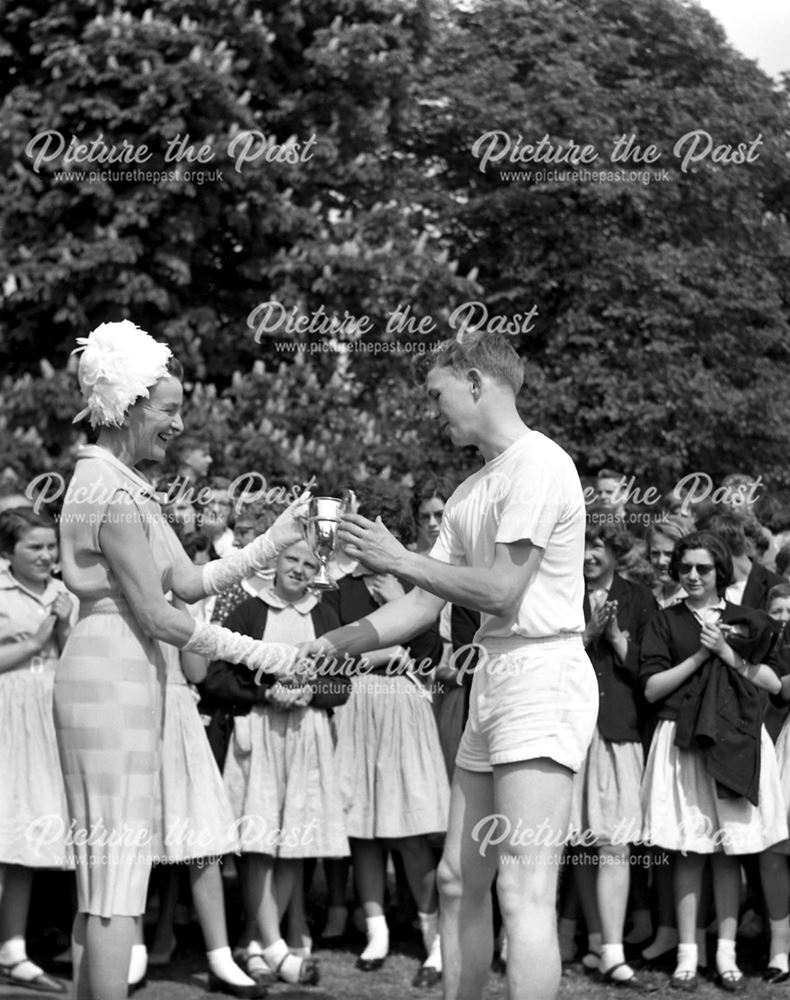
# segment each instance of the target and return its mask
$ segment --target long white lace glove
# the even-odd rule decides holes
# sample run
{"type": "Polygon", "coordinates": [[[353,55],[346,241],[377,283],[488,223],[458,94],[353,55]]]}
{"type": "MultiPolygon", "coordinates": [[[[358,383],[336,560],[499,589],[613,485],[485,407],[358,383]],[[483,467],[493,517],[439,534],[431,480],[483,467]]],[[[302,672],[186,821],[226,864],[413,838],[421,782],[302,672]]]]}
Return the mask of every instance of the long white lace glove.
{"type": "Polygon", "coordinates": [[[202,571],[202,583],[206,595],[218,594],[266,567],[279,552],[303,539],[302,525],[311,495],[307,490],[284,511],[267,531],[242,548],[234,550],[219,560],[213,560],[205,564],[202,571]]]}
{"type": "Polygon", "coordinates": [[[256,682],[264,674],[274,674],[279,680],[301,679],[296,667],[297,662],[301,662],[297,648],[288,644],[265,642],[241,634],[219,625],[207,623],[197,623],[193,634],[182,649],[186,652],[192,652],[213,660],[219,659],[246,665],[256,673],[256,682]]]}

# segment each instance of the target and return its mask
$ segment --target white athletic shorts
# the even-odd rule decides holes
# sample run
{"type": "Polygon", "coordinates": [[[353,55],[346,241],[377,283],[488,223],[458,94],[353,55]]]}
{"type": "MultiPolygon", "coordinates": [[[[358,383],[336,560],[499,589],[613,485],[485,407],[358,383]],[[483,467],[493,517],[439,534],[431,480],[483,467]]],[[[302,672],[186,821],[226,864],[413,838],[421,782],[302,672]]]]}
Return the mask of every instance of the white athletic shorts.
{"type": "Polygon", "coordinates": [[[536,639],[518,638],[518,647],[513,640],[488,640],[484,646],[473,677],[469,715],[456,758],[456,765],[472,772],[490,772],[495,765],[546,757],[575,772],[581,768],[591,741],[598,714],[599,693],[596,675],[579,633],[536,639]]]}

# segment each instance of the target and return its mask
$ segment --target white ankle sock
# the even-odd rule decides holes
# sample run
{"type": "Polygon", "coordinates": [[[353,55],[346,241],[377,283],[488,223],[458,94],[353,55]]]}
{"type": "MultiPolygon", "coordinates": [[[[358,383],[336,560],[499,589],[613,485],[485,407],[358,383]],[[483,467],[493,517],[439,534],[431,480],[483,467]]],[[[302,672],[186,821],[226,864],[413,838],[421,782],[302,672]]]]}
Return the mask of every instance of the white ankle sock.
{"type": "Polygon", "coordinates": [[[675,970],[675,974],[683,972],[692,972],[696,975],[698,958],[698,950],[696,944],[686,944],[680,943],[678,946],[678,962],[675,970]]]}
{"type": "Polygon", "coordinates": [[[130,960],[127,981],[131,985],[139,982],[145,977],[147,970],[147,950],[145,944],[134,944],[131,949],[130,960]]]}
{"type": "Polygon", "coordinates": [[[0,964],[7,965],[12,965],[27,959],[25,938],[21,936],[16,936],[8,939],[0,945],[0,964]]]}
{"type": "Polygon", "coordinates": [[[623,944],[602,944],[601,957],[599,964],[599,972],[605,973],[619,966],[613,974],[613,978],[617,981],[625,981],[633,978],[634,974],[633,970],[625,964],[624,948],[623,944]]]}
{"type": "Polygon", "coordinates": [[[389,934],[385,916],[381,915],[365,918],[368,943],[360,957],[364,960],[371,960],[382,959],[387,956],[389,948],[389,934]]]}
{"type": "Polygon", "coordinates": [[[418,919],[424,945],[426,952],[430,952],[434,941],[438,934],[438,910],[429,914],[418,912],[418,919]]]}
{"type": "Polygon", "coordinates": [[[599,964],[600,971],[604,972],[616,965],[625,961],[624,948],[623,944],[602,944],[601,951],[601,958],[599,964]]]}
{"type": "Polygon", "coordinates": [[[25,939],[21,936],[16,936],[5,941],[0,947],[0,964],[18,966],[14,971],[14,977],[22,981],[33,980],[44,971],[27,957],[25,939]]]}
{"type": "Polygon", "coordinates": [[[429,950],[428,956],[424,962],[422,967],[430,967],[435,969],[440,973],[442,970],[441,939],[437,931],[433,944],[429,950]]]}
{"type": "Polygon", "coordinates": [[[237,986],[245,986],[254,985],[254,981],[235,963],[232,957],[230,947],[227,946],[211,950],[206,952],[209,969],[217,976],[223,980],[237,986]]]}
{"type": "Polygon", "coordinates": [[[788,971],[788,952],[790,948],[790,920],[786,917],[779,920],[769,920],[770,932],[769,967],[779,969],[784,972],[788,971]]]}
{"type": "Polygon", "coordinates": [[[735,940],[719,938],[717,942],[716,961],[717,971],[722,974],[728,971],[739,971],[736,960],[736,949],[735,940]]]}
{"type": "Polygon", "coordinates": [[[263,948],[262,954],[266,962],[272,970],[277,971],[282,962],[290,953],[289,949],[284,939],[281,938],[270,946],[263,948]]]}

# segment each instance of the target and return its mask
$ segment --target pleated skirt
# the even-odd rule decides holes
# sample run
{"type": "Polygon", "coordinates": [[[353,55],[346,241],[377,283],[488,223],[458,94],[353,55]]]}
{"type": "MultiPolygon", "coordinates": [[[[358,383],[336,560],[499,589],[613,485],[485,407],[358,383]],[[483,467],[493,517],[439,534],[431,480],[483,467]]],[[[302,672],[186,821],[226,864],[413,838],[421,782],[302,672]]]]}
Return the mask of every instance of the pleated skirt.
{"type": "Polygon", "coordinates": [[[602,737],[596,725],[588,754],[582,768],[574,774],[570,825],[571,843],[583,846],[608,845],[623,846],[640,840],[642,829],[641,784],[644,767],[643,749],[640,742],[611,742],[602,737]]]}
{"type": "Polygon", "coordinates": [[[788,827],[778,767],[773,745],[764,726],[761,741],[761,766],[757,807],[744,798],[718,798],[715,781],[708,774],[702,753],[677,748],[674,743],[676,724],[673,720],[660,720],[653,737],[643,779],[642,802],[644,817],[642,841],[665,849],[704,854],[719,852],[732,855],[757,853],[788,838],[788,827]]]}
{"type": "Polygon", "coordinates": [[[247,716],[236,716],[223,774],[224,782],[235,818],[240,852],[257,853],[286,859],[343,857],[349,854],[336,766],[333,736],[327,711],[308,707],[282,711],[257,705],[247,716]]]}
{"type": "Polygon", "coordinates": [[[81,617],[70,634],[57,671],[54,690],[54,718],[73,836],[73,855],[77,870],[78,911],[104,917],[116,915],[137,916],[143,913],[156,840],[156,820],[163,713],[164,663],[159,643],[144,634],[125,602],[108,598],[81,607],[81,617]]]}
{"type": "Polygon", "coordinates": [[[28,667],[21,667],[0,675],[0,761],[2,765],[0,776],[0,864],[12,864],[32,868],[70,868],[74,865],[67,844],[70,823],[53,719],[53,688],[57,661],[44,663],[41,672],[35,672],[28,667]]]}
{"type": "Polygon", "coordinates": [[[415,683],[403,676],[371,675],[353,677],[350,700],[337,711],[337,763],[348,836],[361,839],[399,838],[446,832],[449,804],[449,783],[432,706],[415,683]]]}
{"type": "Polygon", "coordinates": [[[166,687],[161,772],[161,819],[156,825],[158,835],[155,854],[159,863],[179,863],[236,852],[239,845],[236,821],[221,775],[214,758],[190,688],[184,683],[168,683],[166,687]]]}

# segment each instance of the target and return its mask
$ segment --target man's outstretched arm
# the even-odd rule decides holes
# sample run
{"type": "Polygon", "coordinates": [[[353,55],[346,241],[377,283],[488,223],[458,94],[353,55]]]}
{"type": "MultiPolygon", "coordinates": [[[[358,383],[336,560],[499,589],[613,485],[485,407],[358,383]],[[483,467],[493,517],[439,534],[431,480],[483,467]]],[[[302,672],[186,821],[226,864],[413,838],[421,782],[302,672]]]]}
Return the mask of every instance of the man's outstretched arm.
{"type": "Polygon", "coordinates": [[[390,572],[420,588],[450,602],[498,617],[508,613],[521,598],[538,569],[544,551],[527,540],[496,544],[494,558],[490,567],[457,566],[411,552],[402,546],[379,520],[372,522],[357,515],[346,515],[340,535],[348,555],[358,559],[375,572],[390,572]]]}
{"type": "Polygon", "coordinates": [[[320,652],[336,656],[356,656],[362,653],[402,643],[423,631],[436,620],[446,602],[433,594],[415,588],[396,600],[388,602],[371,614],[357,621],[333,630],[307,644],[300,645],[301,653],[308,655],[320,652]]]}

